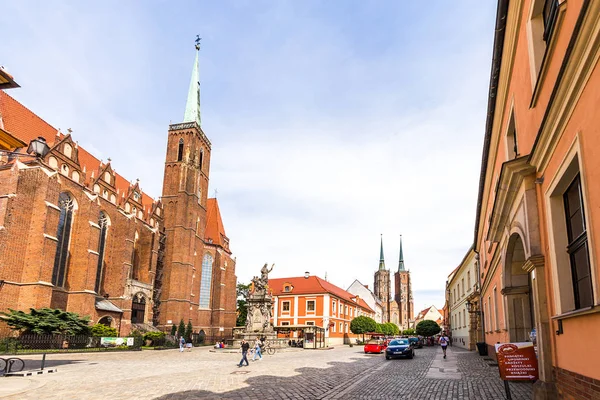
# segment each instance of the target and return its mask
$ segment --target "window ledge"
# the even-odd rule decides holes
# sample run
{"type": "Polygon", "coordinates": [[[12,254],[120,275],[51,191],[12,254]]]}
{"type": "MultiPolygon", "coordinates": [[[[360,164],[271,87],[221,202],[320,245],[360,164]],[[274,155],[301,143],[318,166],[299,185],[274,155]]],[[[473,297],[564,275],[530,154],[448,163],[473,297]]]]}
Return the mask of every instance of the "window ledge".
{"type": "Polygon", "coordinates": [[[596,305],[594,306],[586,307],[584,308],[567,312],[557,315],[551,317],[552,319],[557,320],[561,320],[590,314],[599,313],[600,311],[600,305],[596,305]]]}

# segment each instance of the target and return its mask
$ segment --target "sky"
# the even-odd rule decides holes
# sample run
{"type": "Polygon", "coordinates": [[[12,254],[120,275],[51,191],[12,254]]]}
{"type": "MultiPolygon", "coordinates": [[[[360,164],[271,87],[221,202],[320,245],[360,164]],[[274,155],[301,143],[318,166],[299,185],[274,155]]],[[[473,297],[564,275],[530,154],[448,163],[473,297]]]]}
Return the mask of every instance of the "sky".
{"type": "Polygon", "coordinates": [[[202,128],[212,143],[209,196],[217,195],[225,228],[235,258],[238,281],[247,284],[264,263],[275,264],[271,277],[301,276],[307,271],[345,289],[356,279],[372,288],[379,261],[380,234],[383,239],[386,267],[393,272],[398,268],[399,238],[402,234],[405,265],[411,272],[415,309],[443,306],[445,281],[472,245],[487,102],[496,7],[493,1],[304,0],[144,1],[0,1],[0,62],[22,86],[9,94],[62,132],[71,127],[75,141],[101,159],[112,158],[112,166],[129,181],[139,178],[142,189],[157,199],[161,194],[168,124],[182,122],[195,51],[194,38],[201,35],[200,67],[202,128]]]}

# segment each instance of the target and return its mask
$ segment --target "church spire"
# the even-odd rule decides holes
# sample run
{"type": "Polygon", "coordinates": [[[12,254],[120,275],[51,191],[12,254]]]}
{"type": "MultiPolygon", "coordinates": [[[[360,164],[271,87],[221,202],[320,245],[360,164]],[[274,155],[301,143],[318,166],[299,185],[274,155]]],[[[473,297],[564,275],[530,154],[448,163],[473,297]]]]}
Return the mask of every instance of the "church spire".
{"type": "Polygon", "coordinates": [[[188,94],[183,122],[196,122],[199,126],[201,125],[200,102],[200,92],[199,69],[199,59],[200,41],[201,39],[198,34],[195,41],[196,55],[193,67],[191,79],[188,94]]]}
{"type": "Polygon", "coordinates": [[[379,270],[385,270],[384,255],[383,251],[382,234],[381,235],[381,240],[380,251],[379,270]]]}
{"type": "Polygon", "coordinates": [[[400,235],[400,245],[399,256],[399,260],[398,271],[405,271],[404,264],[403,256],[402,241],[402,235],[400,235]]]}

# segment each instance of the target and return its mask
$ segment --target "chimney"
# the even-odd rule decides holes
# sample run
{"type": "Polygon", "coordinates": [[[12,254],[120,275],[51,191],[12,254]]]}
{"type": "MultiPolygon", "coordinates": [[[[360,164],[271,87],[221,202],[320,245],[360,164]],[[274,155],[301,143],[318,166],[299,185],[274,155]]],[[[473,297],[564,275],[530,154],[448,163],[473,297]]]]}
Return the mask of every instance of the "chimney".
{"type": "Polygon", "coordinates": [[[369,289],[369,286],[368,285],[364,285],[365,288],[368,289],[369,289]]]}

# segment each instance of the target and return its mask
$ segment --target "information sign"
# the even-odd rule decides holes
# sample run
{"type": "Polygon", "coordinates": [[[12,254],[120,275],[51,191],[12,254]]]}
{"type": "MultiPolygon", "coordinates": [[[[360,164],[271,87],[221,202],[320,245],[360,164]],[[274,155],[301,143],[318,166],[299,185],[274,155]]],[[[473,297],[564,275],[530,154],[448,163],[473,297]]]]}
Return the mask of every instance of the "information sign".
{"type": "Polygon", "coordinates": [[[538,362],[533,343],[529,342],[524,342],[520,343],[512,343],[496,344],[495,347],[497,358],[501,379],[506,380],[534,380],[538,379],[538,362]]]}

